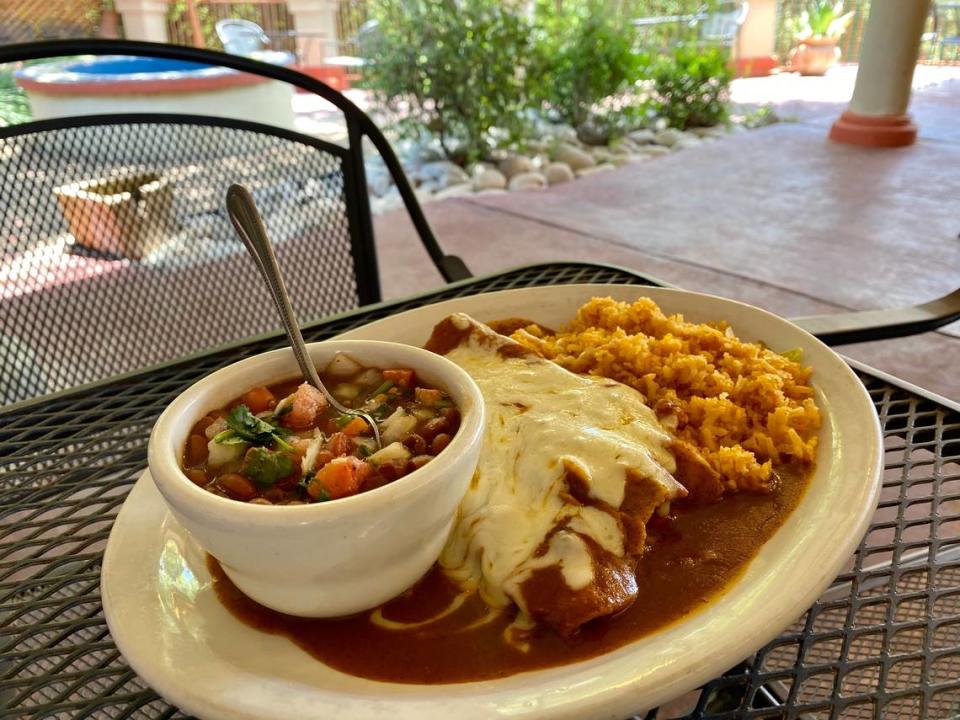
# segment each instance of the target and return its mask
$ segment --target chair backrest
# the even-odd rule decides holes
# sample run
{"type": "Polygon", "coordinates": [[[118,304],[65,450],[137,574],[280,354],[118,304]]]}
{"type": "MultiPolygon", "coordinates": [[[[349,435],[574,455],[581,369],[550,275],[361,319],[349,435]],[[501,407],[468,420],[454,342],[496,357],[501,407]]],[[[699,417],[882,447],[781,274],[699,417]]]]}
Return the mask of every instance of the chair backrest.
{"type": "Polygon", "coordinates": [[[749,10],[749,2],[726,2],[720,4],[706,14],[698,24],[698,36],[700,41],[714,43],[727,46],[732,46],[741,27],[745,21],[749,10]]]}
{"type": "Polygon", "coordinates": [[[226,52],[233,54],[245,55],[266,49],[270,44],[269,38],[259,25],[249,20],[228,18],[218,21],[215,26],[216,32],[226,52]]]}
{"type": "MultiPolygon", "coordinates": [[[[150,43],[75,41],[0,48],[0,64],[16,60],[97,54],[114,70],[122,64],[117,55],[158,58],[164,63],[200,63],[199,75],[215,79],[226,68],[227,91],[217,90],[217,112],[228,115],[230,92],[265,92],[259,101],[256,95],[235,95],[237,116],[277,96],[277,87],[298,86],[323,96],[343,110],[349,141],[346,148],[263,122],[206,115],[155,111],[51,117],[0,129],[0,350],[0,406],[148,366],[280,327],[269,297],[223,210],[227,186],[238,181],[250,187],[262,213],[302,321],[380,300],[380,291],[361,145],[366,137],[378,148],[430,256],[447,280],[470,275],[459,259],[442,254],[390,146],[370,120],[338,92],[302,74],[232,55],[150,43]]],[[[54,115],[65,107],[35,102],[34,112],[54,115]]],[[[177,102],[190,107],[191,99],[175,96],[177,102]]],[[[192,77],[190,85],[203,89],[203,83],[192,77]]]]}

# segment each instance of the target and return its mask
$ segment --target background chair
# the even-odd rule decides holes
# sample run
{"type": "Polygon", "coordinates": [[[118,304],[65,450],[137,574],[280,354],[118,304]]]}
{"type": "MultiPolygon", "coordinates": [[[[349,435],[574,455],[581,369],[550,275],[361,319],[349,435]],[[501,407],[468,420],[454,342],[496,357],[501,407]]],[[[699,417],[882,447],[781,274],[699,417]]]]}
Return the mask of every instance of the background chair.
{"type": "Polygon", "coordinates": [[[270,44],[269,38],[261,27],[252,21],[240,19],[226,19],[216,22],[215,30],[225,51],[232,54],[245,55],[266,49],[270,44]]]}
{"type": "Polygon", "coordinates": [[[633,25],[645,33],[649,33],[665,26],[675,26],[680,37],[672,37],[669,46],[689,42],[688,33],[681,31],[684,27],[690,29],[696,36],[695,44],[702,46],[719,46],[732,49],[749,12],[749,2],[739,0],[719,3],[711,7],[705,5],[692,14],[638,18],[632,21],[633,25]]]}
{"type": "Polygon", "coordinates": [[[0,63],[81,55],[128,55],[198,63],[244,73],[245,81],[285,83],[319,95],[343,111],[349,139],[345,148],[286,129],[236,118],[172,113],[147,113],[54,117],[0,129],[0,151],[4,171],[0,177],[0,406],[158,363],[277,328],[275,312],[254,267],[224,213],[224,197],[229,184],[240,181],[252,189],[265,220],[302,321],[380,301],[379,279],[361,144],[367,140],[381,153],[429,256],[447,281],[470,277],[462,260],[443,254],[388,143],[370,119],[340,93],[301,73],[238,56],[184,47],[139,42],[83,40],[0,47],[0,63]]]}

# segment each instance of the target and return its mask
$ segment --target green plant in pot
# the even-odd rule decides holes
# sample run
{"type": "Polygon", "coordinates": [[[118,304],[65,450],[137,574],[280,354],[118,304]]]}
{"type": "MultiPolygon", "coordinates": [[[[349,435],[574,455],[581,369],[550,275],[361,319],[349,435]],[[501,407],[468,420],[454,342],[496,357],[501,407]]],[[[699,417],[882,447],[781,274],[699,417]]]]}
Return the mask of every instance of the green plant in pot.
{"type": "Polygon", "coordinates": [[[798,44],[790,53],[790,66],[804,75],[822,75],[838,61],[841,54],[837,44],[850,25],[855,13],[852,11],[844,13],[844,0],[809,0],[794,24],[794,37],[798,44]]]}

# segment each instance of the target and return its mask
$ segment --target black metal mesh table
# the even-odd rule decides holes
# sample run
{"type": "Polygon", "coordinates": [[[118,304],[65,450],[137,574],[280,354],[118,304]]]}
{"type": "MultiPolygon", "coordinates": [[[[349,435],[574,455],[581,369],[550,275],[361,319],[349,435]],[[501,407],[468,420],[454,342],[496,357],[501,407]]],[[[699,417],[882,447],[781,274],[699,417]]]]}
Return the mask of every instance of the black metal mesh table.
{"type": "MultiPolygon", "coordinates": [[[[283,345],[281,336],[270,335],[36,401],[0,409],[0,705],[0,718],[166,718],[183,716],[152,692],[125,663],[107,632],[99,594],[99,572],[106,538],[127,493],[146,465],[147,436],[159,412],[182,390],[207,373],[244,357],[283,345]]],[[[884,432],[886,456],[883,494],[876,517],[849,566],[831,589],[792,626],[750,659],[686,697],[649,713],[647,718],[948,718],[960,715],[960,407],[861,368],[859,373],[876,405],[884,432]]],[[[420,305],[486,291],[538,285],[582,282],[652,284],[649,280],[618,268],[559,262],[530,267],[455,284],[417,298],[370,307],[315,323],[305,333],[308,340],[321,340],[370,321],[420,305]]]]}

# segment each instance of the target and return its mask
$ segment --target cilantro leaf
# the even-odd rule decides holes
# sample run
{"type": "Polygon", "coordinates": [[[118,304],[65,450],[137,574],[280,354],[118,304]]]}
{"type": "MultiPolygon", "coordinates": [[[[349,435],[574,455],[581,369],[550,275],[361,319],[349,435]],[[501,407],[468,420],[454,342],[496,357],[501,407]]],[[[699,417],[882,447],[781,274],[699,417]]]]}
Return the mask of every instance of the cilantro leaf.
{"type": "Polygon", "coordinates": [[[276,427],[253,414],[246,405],[239,405],[231,410],[226,420],[228,426],[238,436],[251,443],[264,445],[272,442],[276,427]]]}
{"type": "MultiPolygon", "coordinates": [[[[283,439],[293,433],[286,428],[274,425],[266,419],[255,416],[246,405],[239,405],[230,411],[226,420],[228,428],[214,437],[215,442],[228,445],[246,443],[262,446],[275,445],[279,450],[292,451],[293,447],[283,439]]],[[[274,420],[277,416],[271,416],[270,420],[274,420]]]]}
{"type": "Polygon", "coordinates": [[[271,485],[283,478],[288,476],[293,472],[294,466],[292,457],[287,454],[270,450],[263,447],[252,447],[245,455],[241,471],[245,475],[259,484],[264,485],[271,485]]]}

